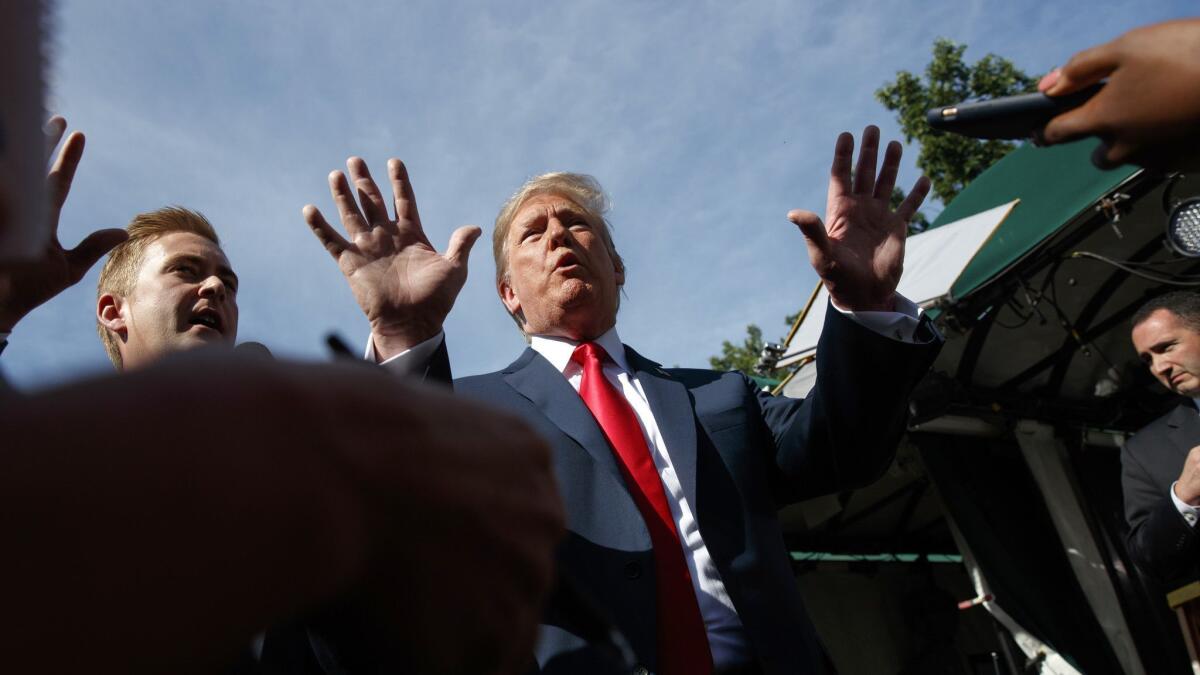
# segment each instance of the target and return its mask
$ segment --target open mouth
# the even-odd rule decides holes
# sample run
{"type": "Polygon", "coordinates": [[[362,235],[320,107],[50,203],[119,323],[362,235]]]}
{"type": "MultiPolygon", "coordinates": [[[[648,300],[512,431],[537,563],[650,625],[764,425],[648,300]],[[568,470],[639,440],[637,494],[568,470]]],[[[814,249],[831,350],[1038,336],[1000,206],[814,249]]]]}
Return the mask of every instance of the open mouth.
{"type": "Polygon", "coordinates": [[[193,313],[189,320],[189,324],[203,326],[223,334],[224,328],[220,315],[214,310],[210,308],[203,308],[193,313]]]}
{"type": "Polygon", "coordinates": [[[578,266],[579,264],[578,258],[573,253],[567,252],[560,257],[554,266],[559,269],[574,266],[578,266]]]}

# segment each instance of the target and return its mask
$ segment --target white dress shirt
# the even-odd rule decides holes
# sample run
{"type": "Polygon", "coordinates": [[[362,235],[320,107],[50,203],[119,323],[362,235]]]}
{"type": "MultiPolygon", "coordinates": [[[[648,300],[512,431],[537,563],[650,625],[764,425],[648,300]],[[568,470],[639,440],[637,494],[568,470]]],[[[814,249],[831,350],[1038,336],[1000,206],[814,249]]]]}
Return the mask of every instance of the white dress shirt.
{"type": "MultiPolygon", "coordinates": [[[[603,374],[626,398],[636,414],[660,477],[676,527],[706,630],[715,668],[719,670],[754,661],[739,618],[719,573],[705,545],[691,507],[686,499],[671,460],[671,450],[666,446],[639,379],[632,375],[625,357],[625,351],[614,327],[594,341],[609,354],[611,361],[604,364],[603,374]]],[[[896,312],[849,312],[832,305],[849,318],[883,336],[905,342],[912,342],[919,323],[920,308],[898,294],[896,312]]],[[[563,338],[534,335],[529,345],[561,372],[574,389],[579,391],[583,368],[570,360],[578,342],[563,338]]],[[[382,363],[388,369],[401,374],[410,374],[422,368],[445,338],[440,334],[382,363]]],[[[365,359],[378,362],[372,339],[368,338],[365,359]]]]}

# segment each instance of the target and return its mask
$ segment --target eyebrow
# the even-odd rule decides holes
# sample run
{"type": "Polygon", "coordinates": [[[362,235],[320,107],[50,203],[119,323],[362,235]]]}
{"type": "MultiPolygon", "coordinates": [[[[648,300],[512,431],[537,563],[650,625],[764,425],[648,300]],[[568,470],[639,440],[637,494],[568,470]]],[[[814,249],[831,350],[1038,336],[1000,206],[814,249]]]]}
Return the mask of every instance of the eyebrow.
{"type": "MultiPolygon", "coordinates": [[[[568,200],[551,205],[552,211],[555,215],[573,215],[588,218],[589,214],[586,210],[579,206],[568,200]]],[[[524,228],[540,221],[545,220],[545,211],[539,211],[535,215],[513,222],[517,227],[524,228]]]]}
{"type": "MultiPolygon", "coordinates": [[[[164,264],[164,268],[182,262],[189,262],[201,266],[207,263],[206,259],[198,255],[186,253],[179,253],[167,258],[164,264]]],[[[219,276],[231,278],[236,285],[240,282],[238,275],[228,265],[220,264],[217,267],[217,272],[219,276]]]]}

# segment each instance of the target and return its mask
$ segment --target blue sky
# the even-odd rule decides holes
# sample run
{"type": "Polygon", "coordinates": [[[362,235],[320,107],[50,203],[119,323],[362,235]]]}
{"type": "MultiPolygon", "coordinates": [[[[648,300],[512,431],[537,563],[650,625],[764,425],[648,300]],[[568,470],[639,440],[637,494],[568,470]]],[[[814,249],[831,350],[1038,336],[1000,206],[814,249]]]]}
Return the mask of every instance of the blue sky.
{"type": "MultiPolygon", "coordinates": [[[[213,221],[241,278],[239,339],[261,341],[282,356],[324,359],[323,335],[335,330],[357,347],[365,342],[367,325],[333,262],[307,230],[299,210],[310,202],[335,215],[324,177],[352,154],[364,156],[378,177],[388,156],[406,160],[429,237],[441,249],[455,227],[473,222],[489,233],[498,206],[527,176],[566,169],[594,174],[612,194],[615,239],[629,270],[618,326],[624,341],[664,364],[705,367],[724,339],[741,338],[747,323],[758,323],[772,339],[785,333],[782,317],[800,308],[815,282],[799,232],[784,219],[789,208],[823,209],[829,159],[836,133],[878,122],[887,138],[899,136],[893,119],[872,96],[898,69],[921,71],[938,36],[965,43],[972,62],[989,52],[1008,57],[1030,74],[1041,74],[1082,48],[1110,39],[1132,27],[1196,12],[1192,3],[915,1],[815,2],[639,2],[588,0],[567,3],[210,1],[190,3],[65,0],[56,3],[49,107],[88,135],[87,150],[61,223],[60,237],[69,247],[94,228],[123,226],[138,212],[174,203],[201,210],[213,221]]],[[[0,363],[18,386],[34,388],[110,368],[93,329],[95,271],[19,324],[0,363]]],[[[495,297],[490,247],[485,237],[471,254],[470,277],[446,326],[456,374],[483,373],[509,363],[525,344],[495,297]]],[[[908,148],[900,181],[906,189],[916,178],[915,147],[908,148]]]]}

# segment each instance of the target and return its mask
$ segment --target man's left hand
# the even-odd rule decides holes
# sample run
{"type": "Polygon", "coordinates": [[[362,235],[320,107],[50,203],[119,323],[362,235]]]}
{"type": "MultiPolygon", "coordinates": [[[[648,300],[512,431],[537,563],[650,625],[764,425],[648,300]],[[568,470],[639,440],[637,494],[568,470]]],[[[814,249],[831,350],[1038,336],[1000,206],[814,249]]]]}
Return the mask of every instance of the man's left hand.
{"type": "Polygon", "coordinates": [[[855,139],[846,131],[837,138],[831,173],[825,223],[812,211],[792,210],[787,217],[797,225],[805,236],[811,263],[828,290],[832,301],[842,309],[850,311],[893,311],[895,306],[895,290],[902,273],[907,225],[930,190],[930,181],[922,175],[898,208],[893,211],[889,202],[895,183],[902,151],[900,143],[894,140],[887,145],[882,166],[876,176],[879,129],[872,125],[864,129],[862,147],[852,176],[851,169],[855,139]]]}

